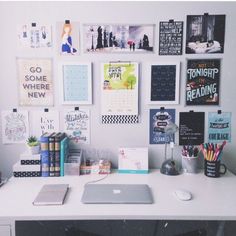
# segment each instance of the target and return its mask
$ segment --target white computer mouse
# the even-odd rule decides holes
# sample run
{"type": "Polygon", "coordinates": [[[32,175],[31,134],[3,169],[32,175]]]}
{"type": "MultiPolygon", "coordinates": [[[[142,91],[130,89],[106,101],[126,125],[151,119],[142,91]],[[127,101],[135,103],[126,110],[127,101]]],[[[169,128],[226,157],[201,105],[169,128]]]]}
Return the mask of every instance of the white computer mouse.
{"type": "Polygon", "coordinates": [[[178,189],[174,191],[174,195],[180,200],[185,201],[191,200],[192,199],[192,195],[189,191],[182,189],[178,189]]]}

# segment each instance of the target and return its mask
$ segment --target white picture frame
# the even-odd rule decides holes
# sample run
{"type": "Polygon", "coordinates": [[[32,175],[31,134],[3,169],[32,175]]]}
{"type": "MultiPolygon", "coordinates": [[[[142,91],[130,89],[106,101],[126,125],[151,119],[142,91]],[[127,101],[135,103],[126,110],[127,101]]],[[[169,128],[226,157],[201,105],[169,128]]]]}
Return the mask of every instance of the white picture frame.
{"type": "MultiPolygon", "coordinates": [[[[180,75],[180,62],[151,62],[153,63],[148,63],[148,71],[147,71],[149,79],[148,88],[148,93],[147,103],[150,104],[158,105],[179,104],[179,89],[180,83],[179,85],[180,75]],[[159,68],[163,67],[171,66],[174,71],[174,66],[175,68],[175,75],[172,76],[174,77],[172,81],[167,81],[168,78],[162,78],[164,79],[158,78],[156,77],[156,86],[160,86],[160,89],[162,94],[154,94],[155,91],[153,91],[154,88],[153,81],[155,78],[153,78],[153,69],[154,69],[158,70],[158,66],[160,67],[159,68]],[[163,80],[163,84],[157,85],[161,81],[157,81],[158,79],[163,80]],[[165,83],[170,82],[170,86],[172,86],[172,88],[167,88],[168,84],[165,83]],[[173,86],[173,81],[175,82],[173,86]],[[160,100],[160,97],[164,97],[162,98],[160,100]]],[[[158,91],[155,92],[158,93],[158,91]]]]}
{"type": "Polygon", "coordinates": [[[59,67],[58,69],[60,80],[60,90],[61,104],[68,105],[87,105],[92,104],[92,63],[85,62],[65,61],[59,63],[59,67]]]}
{"type": "Polygon", "coordinates": [[[25,58],[17,57],[16,59],[18,78],[18,91],[19,105],[22,106],[46,106],[46,107],[54,105],[54,82],[52,73],[53,67],[53,62],[52,58],[25,58]]]}

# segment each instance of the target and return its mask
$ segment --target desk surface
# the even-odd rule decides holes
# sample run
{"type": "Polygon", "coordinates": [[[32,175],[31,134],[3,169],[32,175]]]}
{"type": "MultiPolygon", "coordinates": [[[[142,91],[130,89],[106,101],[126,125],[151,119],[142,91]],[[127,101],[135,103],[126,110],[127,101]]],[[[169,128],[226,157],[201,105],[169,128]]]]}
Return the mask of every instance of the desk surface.
{"type": "Polygon", "coordinates": [[[111,173],[108,177],[97,184],[103,183],[132,183],[147,184],[151,187],[154,200],[154,204],[146,205],[137,205],[127,204],[123,205],[97,204],[87,205],[80,202],[83,191],[83,187],[86,182],[98,179],[103,176],[97,175],[54,177],[12,178],[5,185],[0,188],[0,220],[12,219],[17,220],[90,220],[95,219],[99,220],[108,219],[143,219],[152,220],[156,219],[183,220],[236,220],[236,205],[235,201],[236,195],[236,176],[228,172],[225,176],[218,178],[212,178],[206,177],[203,173],[193,174],[182,174],[178,176],[170,176],[162,175],[159,170],[151,170],[149,174],[125,174],[111,173]],[[51,183],[67,183],[71,186],[63,206],[33,206],[32,202],[42,186],[51,183]],[[179,188],[183,188],[189,190],[193,195],[192,201],[180,201],[174,196],[173,191],[179,188]]]}

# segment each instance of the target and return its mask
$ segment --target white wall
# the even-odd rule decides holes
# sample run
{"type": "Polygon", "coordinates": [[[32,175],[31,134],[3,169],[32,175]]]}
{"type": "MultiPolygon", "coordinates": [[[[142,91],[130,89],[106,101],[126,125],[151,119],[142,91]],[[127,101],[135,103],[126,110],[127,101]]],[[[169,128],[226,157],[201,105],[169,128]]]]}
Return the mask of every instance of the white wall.
{"type": "MultiPolygon", "coordinates": [[[[68,19],[75,21],[79,21],[81,25],[85,23],[126,23],[135,24],[139,23],[143,24],[147,23],[156,24],[156,45],[154,54],[84,54],[82,53],[71,60],[86,61],[91,61],[93,64],[93,105],[89,106],[92,115],[91,124],[91,144],[88,148],[96,148],[101,149],[108,148],[111,152],[111,159],[116,167],[117,163],[116,153],[119,146],[149,146],[150,168],[159,167],[163,159],[164,145],[149,145],[149,108],[159,108],[160,106],[151,106],[146,104],[148,74],[144,63],[150,61],[181,61],[180,90],[180,105],[164,106],[167,108],[176,108],[177,125],[179,121],[179,112],[193,110],[206,112],[205,120],[207,121],[207,111],[215,111],[219,109],[232,112],[232,143],[227,145],[224,154],[224,160],[230,169],[236,172],[236,159],[235,155],[236,151],[236,136],[235,132],[236,126],[236,121],[234,117],[236,110],[235,101],[236,95],[235,91],[236,85],[235,69],[236,41],[236,2],[199,2],[80,2],[0,2],[0,27],[1,31],[0,38],[0,110],[16,108],[18,105],[18,97],[16,63],[16,56],[49,57],[53,58],[54,66],[55,105],[54,109],[62,110],[65,106],[60,105],[59,100],[59,90],[57,80],[57,64],[60,59],[56,51],[56,43],[54,40],[54,49],[50,52],[39,52],[36,50],[33,52],[18,52],[16,46],[16,26],[18,23],[39,22],[52,24],[53,28],[53,38],[56,39],[56,22],[68,19]],[[99,89],[100,81],[100,62],[105,62],[112,60],[128,60],[140,62],[140,105],[141,123],[130,125],[104,125],[100,123],[100,93],[99,89]],[[158,56],[158,43],[159,21],[165,21],[171,19],[184,21],[184,39],[183,44],[185,44],[185,37],[186,15],[203,14],[207,12],[210,14],[226,14],[225,54],[209,55],[189,55],[184,54],[181,56],[158,56]],[[186,58],[215,58],[223,58],[222,62],[220,106],[191,106],[185,107],[185,102],[186,58]]],[[[3,145],[0,136],[0,170],[4,175],[11,176],[12,166],[19,158],[19,154],[25,149],[24,145],[3,145]]],[[[180,147],[177,147],[175,151],[176,158],[180,156],[180,147]]],[[[33,107],[21,107],[30,110],[34,110],[39,108],[33,107]]],[[[204,139],[207,141],[206,134],[204,139]]]]}

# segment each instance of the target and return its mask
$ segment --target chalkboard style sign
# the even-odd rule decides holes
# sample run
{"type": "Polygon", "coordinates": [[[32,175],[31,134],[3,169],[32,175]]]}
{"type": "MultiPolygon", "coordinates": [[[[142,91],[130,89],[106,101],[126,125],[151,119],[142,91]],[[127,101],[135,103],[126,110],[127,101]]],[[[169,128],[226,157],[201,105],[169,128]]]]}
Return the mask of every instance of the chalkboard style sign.
{"type": "Polygon", "coordinates": [[[151,80],[149,84],[150,85],[149,92],[150,90],[149,99],[149,103],[152,104],[178,104],[179,102],[179,63],[175,63],[163,64],[157,63],[159,64],[152,64],[150,67],[151,80]]]}
{"type": "Polygon", "coordinates": [[[159,35],[159,55],[182,55],[182,51],[183,33],[183,22],[181,21],[177,21],[169,20],[171,21],[160,22],[159,35]]]}
{"type": "Polygon", "coordinates": [[[203,15],[187,15],[187,23],[186,46],[186,54],[203,54],[222,53],[224,52],[225,34],[225,21],[226,15],[210,15],[206,13],[203,15]]]}
{"type": "Polygon", "coordinates": [[[187,74],[186,95],[186,105],[219,105],[219,92],[220,70],[220,59],[199,59],[195,60],[187,60],[187,74]]]}
{"type": "Polygon", "coordinates": [[[179,145],[198,145],[202,143],[204,143],[204,137],[205,117],[205,113],[203,112],[180,112],[179,127],[179,145]]]}

